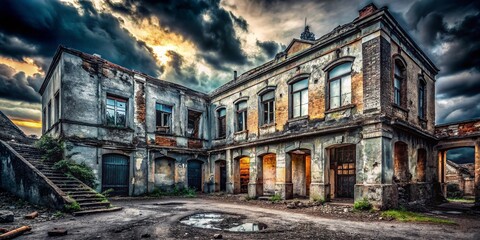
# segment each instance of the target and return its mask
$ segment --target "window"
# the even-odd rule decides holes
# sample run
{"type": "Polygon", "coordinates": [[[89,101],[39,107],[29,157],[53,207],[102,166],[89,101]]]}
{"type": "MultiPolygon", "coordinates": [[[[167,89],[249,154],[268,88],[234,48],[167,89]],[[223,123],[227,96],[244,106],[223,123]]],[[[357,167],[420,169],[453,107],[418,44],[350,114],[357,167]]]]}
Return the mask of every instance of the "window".
{"type": "Polygon", "coordinates": [[[220,138],[224,138],[226,135],[226,109],[224,108],[222,108],[217,110],[217,115],[218,133],[218,137],[220,138]]]}
{"type": "Polygon", "coordinates": [[[419,81],[418,98],[418,114],[421,119],[425,119],[426,117],[426,108],[425,104],[426,94],[426,85],[424,81],[422,80],[419,81]]]}
{"type": "Polygon", "coordinates": [[[333,109],[347,105],[351,103],[351,72],[352,62],[347,62],[337,66],[330,70],[328,74],[329,84],[329,108],[333,109]]]}
{"type": "Polygon", "coordinates": [[[49,101],[47,109],[48,118],[47,121],[48,124],[47,127],[48,125],[47,129],[49,129],[52,125],[52,116],[51,101],[49,101]]]}
{"type": "Polygon", "coordinates": [[[42,133],[45,133],[46,129],[47,121],[46,108],[44,108],[42,114],[42,133]]]}
{"type": "Polygon", "coordinates": [[[261,95],[260,111],[261,113],[261,125],[264,125],[274,123],[275,103],[275,92],[273,91],[269,91],[261,95]]]}
{"type": "Polygon", "coordinates": [[[54,114],[55,118],[55,122],[59,122],[58,121],[60,117],[60,108],[59,103],[60,105],[59,93],[57,92],[54,99],[54,104],[55,110],[54,114]]]}
{"type": "Polygon", "coordinates": [[[187,134],[189,137],[198,138],[199,138],[199,129],[201,116],[201,112],[194,111],[188,110],[188,117],[187,130],[187,134]]]}
{"type": "Polygon", "coordinates": [[[308,78],[304,79],[296,82],[291,85],[291,96],[292,110],[291,114],[292,118],[294,118],[308,115],[308,78]]]}
{"type": "Polygon", "coordinates": [[[396,59],[394,66],[394,81],[393,85],[394,89],[394,104],[401,106],[403,105],[404,100],[402,99],[404,94],[403,91],[403,86],[405,82],[405,75],[404,77],[405,68],[403,64],[400,60],[396,59]]]}
{"type": "Polygon", "coordinates": [[[237,103],[236,102],[236,107],[237,125],[237,132],[246,130],[247,122],[247,101],[245,100],[237,103]]]}
{"type": "Polygon", "coordinates": [[[107,125],[112,126],[117,126],[122,127],[126,126],[126,112],[127,100],[111,96],[107,96],[106,117],[107,125]]]}
{"type": "Polygon", "coordinates": [[[171,131],[171,123],[172,109],[173,107],[168,105],[162,104],[158,104],[157,102],[156,107],[156,131],[163,133],[170,133],[171,131]]]}

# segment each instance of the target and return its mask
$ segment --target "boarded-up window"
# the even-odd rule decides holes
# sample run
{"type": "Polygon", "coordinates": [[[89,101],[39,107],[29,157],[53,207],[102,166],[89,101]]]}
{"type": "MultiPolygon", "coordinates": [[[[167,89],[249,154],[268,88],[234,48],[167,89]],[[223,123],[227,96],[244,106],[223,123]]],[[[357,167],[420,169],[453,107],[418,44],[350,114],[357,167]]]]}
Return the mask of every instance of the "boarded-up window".
{"type": "Polygon", "coordinates": [[[408,182],[410,177],[408,171],[408,146],[406,143],[402,142],[396,142],[394,146],[394,180],[398,182],[408,182]]]}

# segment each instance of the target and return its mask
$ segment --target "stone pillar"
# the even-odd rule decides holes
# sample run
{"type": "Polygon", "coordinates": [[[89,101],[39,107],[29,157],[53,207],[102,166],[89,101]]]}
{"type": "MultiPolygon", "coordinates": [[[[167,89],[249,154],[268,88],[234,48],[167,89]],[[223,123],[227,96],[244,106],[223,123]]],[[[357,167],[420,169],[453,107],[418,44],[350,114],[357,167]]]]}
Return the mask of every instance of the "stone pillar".
{"type": "Polygon", "coordinates": [[[475,143],[475,166],[474,164],[475,172],[474,181],[475,199],[475,208],[479,208],[480,210],[480,140],[477,140],[475,143]]]}
{"type": "Polygon", "coordinates": [[[285,151],[280,151],[276,157],[277,162],[276,163],[276,176],[275,193],[279,195],[284,199],[290,199],[293,197],[292,170],[292,163],[291,159],[290,154],[283,152],[285,151]]]}
{"type": "Polygon", "coordinates": [[[328,177],[328,171],[329,167],[325,156],[326,154],[324,149],[322,149],[322,145],[319,147],[315,147],[315,150],[311,154],[311,174],[310,195],[310,199],[315,200],[322,199],[328,201],[330,200],[330,186],[327,179],[328,177]]]}
{"type": "Polygon", "coordinates": [[[445,175],[446,159],[447,151],[445,150],[440,150],[438,153],[438,181],[440,186],[441,194],[442,196],[446,198],[447,196],[447,192],[445,180],[445,175]]]}
{"type": "Polygon", "coordinates": [[[227,176],[226,191],[227,193],[232,194],[234,193],[234,184],[233,165],[234,165],[233,162],[231,150],[227,149],[226,152],[226,164],[227,176]]]}
{"type": "Polygon", "coordinates": [[[254,157],[252,156],[250,159],[250,179],[248,189],[248,196],[252,198],[256,198],[263,195],[263,160],[262,162],[263,157],[258,157],[260,156],[254,157]]]}

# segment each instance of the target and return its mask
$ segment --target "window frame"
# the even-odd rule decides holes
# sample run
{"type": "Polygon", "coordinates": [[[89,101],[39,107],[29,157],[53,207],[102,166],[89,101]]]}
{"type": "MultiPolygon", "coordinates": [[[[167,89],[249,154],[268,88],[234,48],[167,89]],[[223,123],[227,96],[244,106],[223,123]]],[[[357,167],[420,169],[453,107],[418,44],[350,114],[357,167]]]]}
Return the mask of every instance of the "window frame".
{"type": "Polygon", "coordinates": [[[105,125],[111,127],[115,127],[124,128],[128,126],[128,108],[129,100],[128,98],[124,98],[109,94],[107,94],[105,100],[105,125]],[[117,106],[117,102],[124,102],[125,106],[124,112],[125,118],[125,122],[122,124],[118,124],[117,121],[117,113],[118,111],[117,106]],[[108,123],[107,115],[107,111],[113,108],[109,107],[108,100],[114,100],[113,112],[114,110],[114,124],[112,124],[108,123]]]}
{"type": "Polygon", "coordinates": [[[261,126],[274,124],[275,122],[275,89],[267,89],[264,91],[260,93],[262,94],[259,94],[259,106],[260,124],[261,126]],[[269,94],[272,93],[273,97],[266,100],[264,100],[265,95],[269,94]],[[265,114],[266,114],[268,119],[265,119],[265,114]],[[265,106],[267,106],[267,110],[265,110],[265,106]]]}
{"type": "Polygon", "coordinates": [[[289,118],[291,119],[295,119],[299,118],[308,117],[309,111],[309,90],[309,84],[310,84],[309,80],[309,76],[302,76],[304,77],[299,77],[297,78],[293,81],[289,83],[289,118]],[[294,94],[296,94],[297,93],[301,94],[300,95],[300,104],[298,105],[300,109],[299,108],[300,113],[299,116],[294,116],[295,107],[294,102],[294,94]],[[305,92],[307,99],[306,101],[307,109],[305,114],[302,114],[302,105],[302,100],[303,92],[305,92]],[[294,85],[302,81],[306,81],[307,83],[306,87],[299,89],[298,89],[294,91],[293,89],[294,85]]]}
{"type": "Polygon", "coordinates": [[[352,104],[352,76],[353,61],[348,60],[350,61],[345,61],[337,62],[326,70],[327,81],[326,86],[327,90],[326,98],[327,106],[326,110],[331,110],[340,109],[346,106],[348,106],[352,104]],[[350,76],[350,101],[347,105],[342,103],[343,88],[343,80],[346,76],[350,76]],[[339,81],[339,96],[338,94],[339,102],[339,106],[335,107],[332,107],[332,90],[331,86],[332,82],[336,82],[334,81],[339,81]],[[346,64],[348,63],[350,64],[350,68],[349,72],[347,72],[338,76],[331,78],[330,77],[331,72],[336,68],[340,66],[341,65],[346,64]]]}
{"type": "Polygon", "coordinates": [[[172,126],[174,109],[174,105],[170,105],[162,102],[156,102],[155,105],[155,132],[160,133],[166,134],[170,134],[174,131],[172,131],[172,126]],[[160,105],[171,108],[171,112],[169,112],[162,110],[160,110],[156,107],[160,105]],[[158,120],[159,116],[158,115],[160,112],[160,124],[159,126],[158,120]],[[159,130],[159,128],[161,129],[165,129],[165,131],[159,130]],[[167,118],[167,120],[164,119],[167,118]]]}
{"type": "Polygon", "coordinates": [[[217,130],[217,138],[226,138],[227,127],[226,124],[226,115],[227,117],[226,107],[221,107],[216,110],[217,130]],[[225,112],[225,113],[222,117],[220,114],[223,109],[225,112]],[[223,125],[222,127],[222,123],[223,121],[223,125]],[[224,131],[221,131],[222,130],[224,131]]]}
{"type": "Polygon", "coordinates": [[[426,105],[426,100],[427,88],[426,90],[427,85],[426,82],[423,78],[419,78],[418,89],[418,117],[423,120],[427,119],[426,118],[427,110],[426,105]],[[420,94],[421,92],[422,94],[422,95],[420,94]]]}
{"type": "Polygon", "coordinates": [[[60,98],[59,91],[57,91],[54,96],[54,117],[55,123],[59,121],[60,119],[60,98]]]}
{"type": "Polygon", "coordinates": [[[393,58],[392,69],[392,94],[393,100],[392,104],[395,106],[402,108],[406,107],[407,100],[408,101],[406,92],[408,79],[407,78],[407,65],[403,58],[399,55],[395,55],[393,58]],[[400,87],[401,88],[396,88],[395,84],[398,79],[400,87]],[[399,76],[396,72],[397,67],[399,69],[400,74],[399,76]]]}
{"type": "Polygon", "coordinates": [[[203,111],[192,109],[187,108],[187,119],[186,124],[187,122],[186,131],[186,135],[191,138],[197,138],[197,139],[201,138],[202,120],[203,111]],[[190,113],[190,112],[194,112],[194,113],[198,114],[198,118],[197,133],[195,137],[195,121],[194,124],[194,128],[193,128],[191,133],[188,131],[190,130],[189,125],[190,117],[189,119],[190,113]]]}
{"type": "Polygon", "coordinates": [[[247,130],[247,108],[248,110],[247,100],[241,100],[236,102],[235,103],[236,116],[235,121],[235,128],[236,132],[242,132],[247,130]],[[245,107],[244,108],[240,108],[240,104],[243,104],[241,103],[245,103],[245,107]],[[240,125],[239,117],[243,118],[242,119],[242,125],[240,125]]]}
{"type": "Polygon", "coordinates": [[[50,99],[47,105],[47,116],[48,114],[47,120],[48,118],[47,124],[48,122],[47,126],[47,130],[51,128],[52,124],[52,114],[51,101],[50,99]]]}

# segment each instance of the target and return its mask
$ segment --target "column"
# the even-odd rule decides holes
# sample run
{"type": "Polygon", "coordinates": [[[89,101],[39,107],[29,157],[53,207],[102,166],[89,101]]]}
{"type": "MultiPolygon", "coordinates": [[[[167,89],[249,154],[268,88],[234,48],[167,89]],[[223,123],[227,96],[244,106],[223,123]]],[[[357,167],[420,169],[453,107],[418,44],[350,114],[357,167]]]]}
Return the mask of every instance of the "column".
{"type": "Polygon", "coordinates": [[[251,156],[250,161],[250,179],[248,189],[248,196],[251,198],[256,198],[263,195],[263,160],[262,162],[263,157],[259,156],[251,156]]]}
{"type": "Polygon", "coordinates": [[[480,209],[480,140],[477,140],[475,143],[475,176],[474,180],[475,202],[475,208],[476,208],[480,209]]]}
{"type": "Polygon", "coordinates": [[[226,192],[230,194],[233,194],[234,192],[234,184],[233,165],[233,161],[232,157],[231,150],[227,149],[226,152],[226,163],[227,175],[226,192]]]}
{"type": "Polygon", "coordinates": [[[292,167],[292,163],[290,154],[286,153],[283,150],[276,154],[276,176],[275,193],[279,195],[284,199],[291,199],[293,196],[292,171],[291,173],[292,167]]]}

